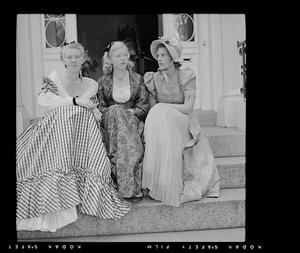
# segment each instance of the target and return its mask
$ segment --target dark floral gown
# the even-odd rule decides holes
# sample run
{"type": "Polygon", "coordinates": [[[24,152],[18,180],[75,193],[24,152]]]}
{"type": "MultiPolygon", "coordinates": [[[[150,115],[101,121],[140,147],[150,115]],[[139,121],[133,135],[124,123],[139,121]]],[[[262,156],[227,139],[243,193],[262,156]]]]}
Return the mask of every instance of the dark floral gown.
{"type": "Polygon", "coordinates": [[[143,79],[140,75],[129,69],[130,99],[123,103],[115,101],[113,94],[113,77],[112,73],[104,75],[98,79],[99,87],[98,94],[99,104],[98,108],[103,114],[103,119],[102,123],[104,142],[112,167],[112,176],[117,185],[120,197],[127,198],[133,197],[141,195],[142,165],[144,153],[143,132],[145,119],[149,109],[148,98],[147,100],[148,93],[145,87],[143,79]],[[134,113],[128,111],[127,109],[133,109],[134,113]]]}

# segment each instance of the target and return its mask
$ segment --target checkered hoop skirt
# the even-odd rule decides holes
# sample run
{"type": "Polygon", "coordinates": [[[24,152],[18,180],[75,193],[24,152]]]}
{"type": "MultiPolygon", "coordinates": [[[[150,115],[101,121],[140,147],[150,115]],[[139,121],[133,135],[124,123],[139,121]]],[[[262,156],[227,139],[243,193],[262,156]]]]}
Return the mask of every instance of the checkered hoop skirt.
{"type": "Polygon", "coordinates": [[[102,136],[95,119],[92,113],[84,107],[73,106],[61,106],[49,112],[39,121],[33,124],[18,137],[17,142],[17,167],[16,171],[17,185],[17,220],[32,218],[41,216],[48,213],[52,213],[70,208],[78,205],[79,210],[84,214],[93,215],[105,219],[118,219],[127,213],[131,209],[131,204],[119,198],[116,188],[111,178],[111,172],[109,160],[102,142],[102,136]]]}

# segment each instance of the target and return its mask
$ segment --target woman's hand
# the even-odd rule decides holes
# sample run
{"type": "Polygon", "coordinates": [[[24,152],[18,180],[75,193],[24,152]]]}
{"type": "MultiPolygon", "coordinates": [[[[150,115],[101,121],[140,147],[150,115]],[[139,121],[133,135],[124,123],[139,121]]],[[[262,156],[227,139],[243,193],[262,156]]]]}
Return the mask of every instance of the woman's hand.
{"type": "Polygon", "coordinates": [[[102,113],[100,112],[98,108],[94,108],[92,111],[94,115],[94,117],[95,117],[97,121],[101,121],[102,117],[102,113]]]}
{"type": "Polygon", "coordinates": [[[134,115],[134,110],[132,109],[127,109],[127,111],[128,111],[132,114],[134,115]]]}
{"type": "Polygon", "coordinates": [[[84,98],[76,98],[76,102],[78,105],[86,108],[92,110],[95,108],[96,108],[97,105],[93,103],[90,99],[84,98]]]}

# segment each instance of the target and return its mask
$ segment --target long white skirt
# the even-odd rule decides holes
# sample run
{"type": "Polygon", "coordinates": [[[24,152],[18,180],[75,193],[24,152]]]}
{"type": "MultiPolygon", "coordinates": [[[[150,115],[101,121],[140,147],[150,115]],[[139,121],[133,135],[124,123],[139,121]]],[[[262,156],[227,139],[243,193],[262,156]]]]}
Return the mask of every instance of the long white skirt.
{"type": "Polygon", "coordinates": [[[165,204],[178,207],[182,203],[188,201],[201,200],[204,196],[215,197],[219,197],[220,178],[215,164],[213,155],[207,139],[200,130],[199,122],[193,114],[186,115],[162,103],[159,103],[151,108],[146,119],[144,131],[145,143],[145,153],[143,162],[142,185],[143,188],[148,188],[150,197],[160,201],[165,204]]]}

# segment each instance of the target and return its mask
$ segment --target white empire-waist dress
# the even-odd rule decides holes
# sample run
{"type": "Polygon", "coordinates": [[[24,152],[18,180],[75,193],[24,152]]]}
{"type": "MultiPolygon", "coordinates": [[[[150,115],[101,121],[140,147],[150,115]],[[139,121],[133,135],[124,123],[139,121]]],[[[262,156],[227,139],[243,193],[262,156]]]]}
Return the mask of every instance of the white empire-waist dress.
{"type": "Polygon", "coordinates": [[[194,72],[189,68],[184,69],[176,69],[178,84],[167,83],[162,72],[147,72],[144,76],[144,81],[152,99],[156,100],[156,104],[151,108],[146,118],[144,131],[145,145],[145,151],[143,163],[142,186],[149,189],[149,195],[153,198],[160,201],[164,204],[179,207],[181,203],[189,201],[199,200],[205,197],[219,197],[220,178],[215,163],[212,151],[207,138],[201,130],[200,124],[198,119],[194,112],[188,115],[184,114],[164,103],[169,103],[184,104],[184,99],[188,96],[196,97],[196,78],[194,72]]]}
{"type": "MultiPolygon", "coordinates": [[[[103,145],[101,131],[93,113],[89,110],[80,106],[66,105],[64,97],[68,96],[57,73],[53,71],[48,77],[43,79],[43,85],[38,100],[39,104],[46,106],[50,109],[39,121],[33,124],[17,138],[17,163],[16,167],[17,185],[17,230],[37,230],[54,232],[58,229],[76,221],[78,217],[78,211],[84,214],[92,215],[104,219],[117,219],[125,215],[130,210],[132,205],[128,202],[119,198],[116,187],[111,178],[111,172],[110,163],[103,145]]],[[[84,82],[96,82],[91,79],[83,77],[84,82]]],[[[97,97],[90,98],[95,102],[97,97]]]]}

